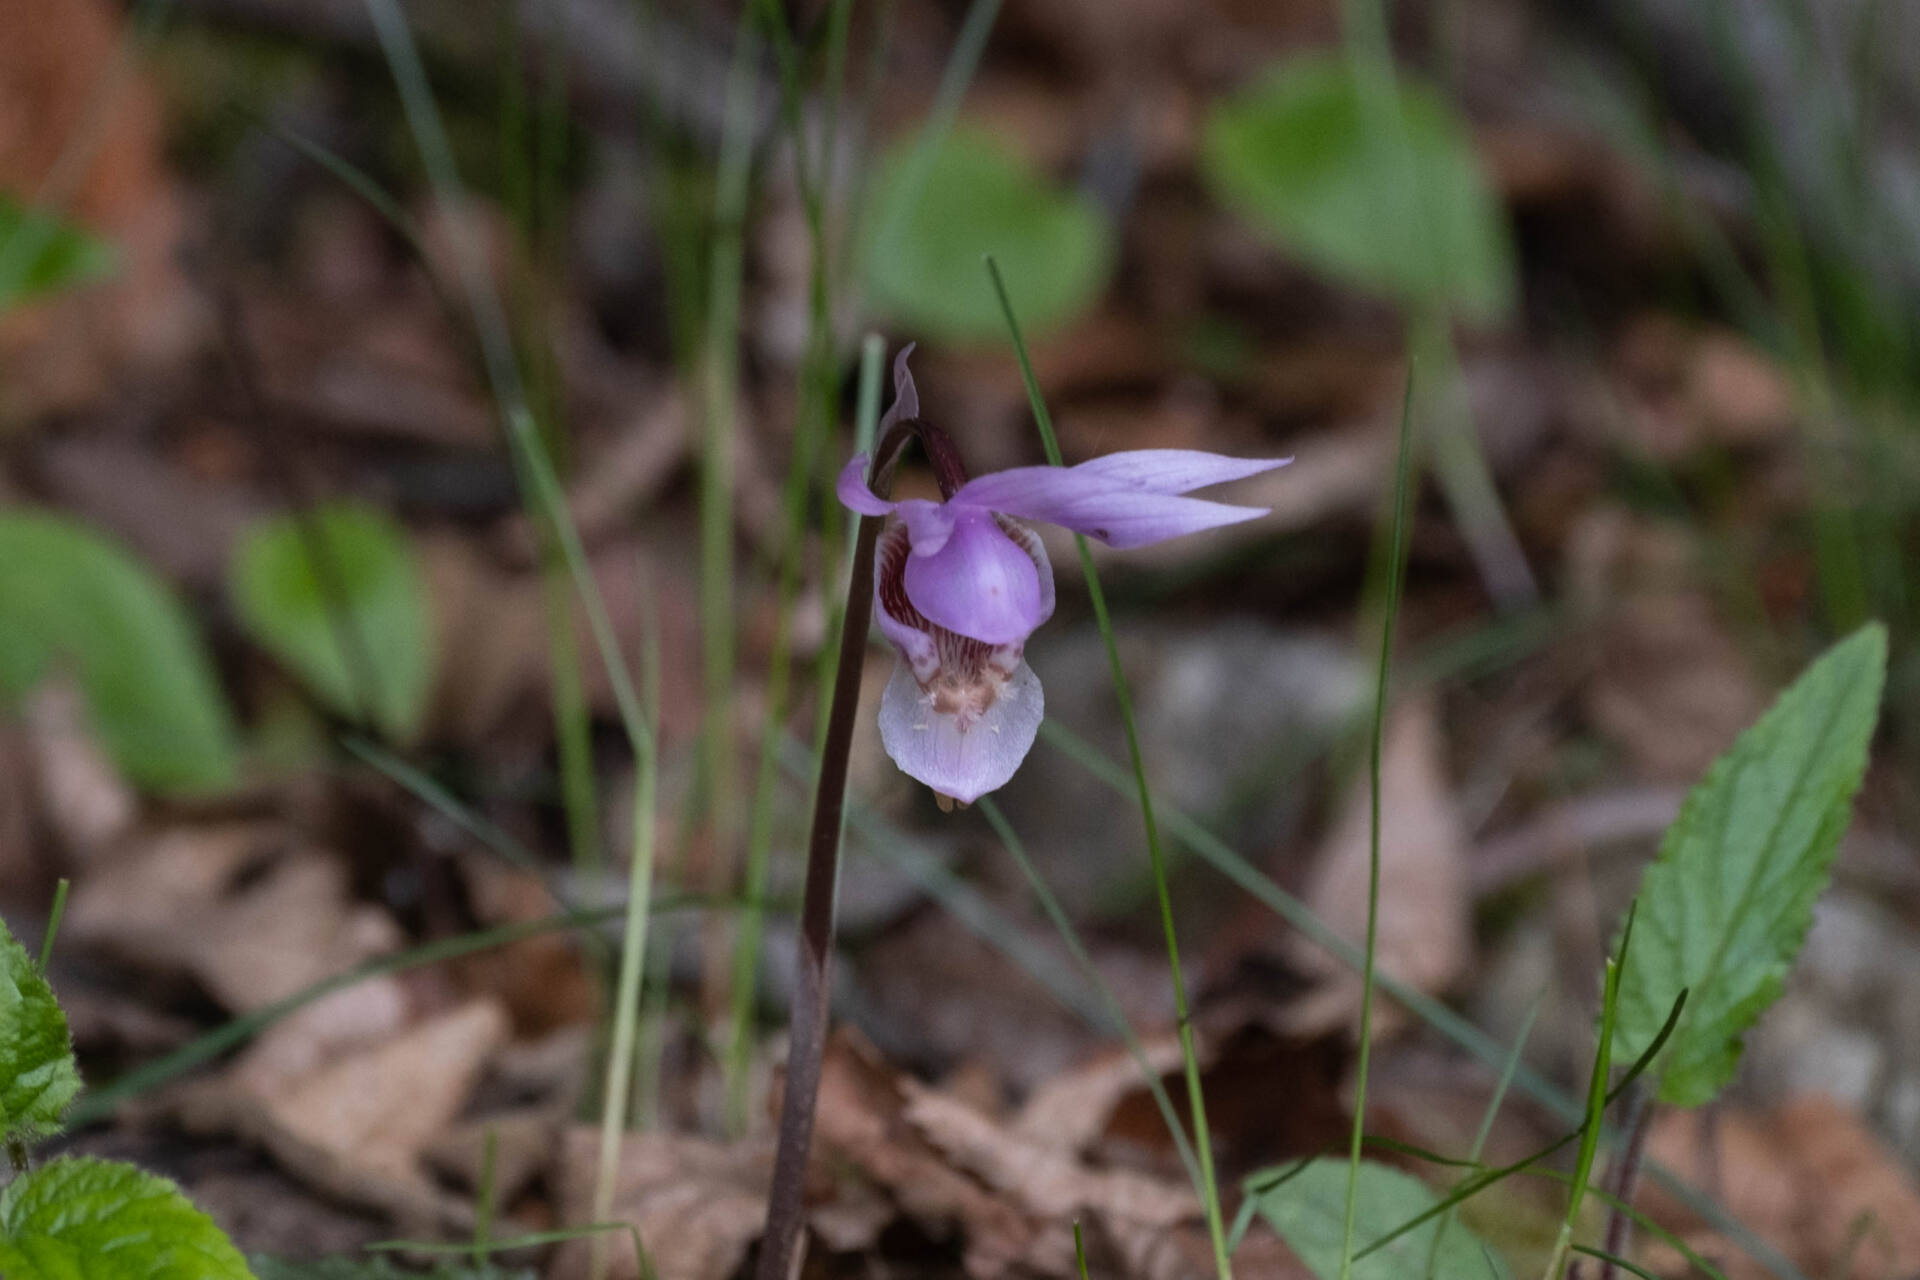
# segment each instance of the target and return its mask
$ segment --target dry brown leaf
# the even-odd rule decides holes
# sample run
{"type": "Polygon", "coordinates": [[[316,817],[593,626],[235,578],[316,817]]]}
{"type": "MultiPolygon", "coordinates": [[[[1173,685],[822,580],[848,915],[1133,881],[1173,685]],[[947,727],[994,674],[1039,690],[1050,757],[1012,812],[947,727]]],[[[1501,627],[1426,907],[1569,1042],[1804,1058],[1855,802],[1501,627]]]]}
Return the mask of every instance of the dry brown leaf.
{"type": "Polygon", "coordinates": [[[417,1173],[418,1153],[453,1120],[489,1056],[507,1039],[508,1019],[500,1003],[483,997],[413,1027],[373,1049],[323,1067],[279,1095],[265,1099],[269,1114],[291,1134],[360,1164],[399,1175],[417,1173]]]}
{"type": "Polygon", "coordinates": [[[1600,621],[1591,631],[1599,662],[1586,704],[1595,725],[1624,748],[1642,781],[1690,785],[1763,709],[1746,654],[1728,635],[1701,583],[1705,579],[1693,540],[1683,530],[1635,520],[1618,510],[1595,510],[1581,521],[1569,545],[1570,590],[1582,612],[1600,621]]]}
{"type": "MultiPolygon", "coordinates": [[[[1114,1111],[1124,1099],[1142,1087],[1141,1067],[1129,1050],[1115,1049],[1080,1067],[1057,1074],[1034,1089],[1008,1130],[1018,1138],[1056,1151],[1081,1152],[1102,1136],[1114,1111]]],[[[1169,1034],[1151,1040],[1142,1045],[1148,1068],[1162,1075],[1178,1070],[1184,1062],[1179,1037],[1169,1034]]]]}
{"type": "Polygon", "coordinates": [[[1607,420],[1628,444],[1666,461],[1685,459],[1712,445],[1753,447],[1781,441],[1791,430],[1798,414],[1794,390],[1787,374],[1744,338],[1721,328],[1699,328],[1664,313],[1643,316],[1626,327],[1614,358],[1623,383],[1622,410],[1607,420]]]}
{"type": "Polygon", "coordinates": [[[387,1212],[406,1227],[429,1232],[471,1225],[471,1200],[443,1192],[425,1172],[421,1153],[444,1132],[465,1103],[488,1060],[506,1041],[509,1020],[499,1002],[479,997],[438,1016],[421,1021],[370,1047],[358,1047],[295,1079],[249,1076],[243,1069],[179,1089],[170,1110],[189,1131],[233,1133],[263,1146],[293,1175],[332,1196],[387,1212]]]}
{"type": "Polygon", "coordinates": [[[1070,1149],[1055,1148],[1024,1137],[948,1095],[910,1081],[906,1083],[905,1119],[952,1162],[973,1173],[988,1185],[1013,1196],[1026,1211],[1041,1219],[1071,1220],[1085,1211],[1110,1219],[1161,1230],[1200,1216],[1200,1206],[1189,1189],[1128,1170],[1096,1170],[1085,1167],[1070,1149]]]}
{"type": "MultiPolygon", "coordinates": [[[[1442,759],[1442,743],[1434,702],[1423,695],[1392,710],[1382,755],[1381,889],[1378,919],[1378,967],[1381,972],[1425,993],[1441,992],[1471,964],[1470,902],[1462,832],[1442,759]]],[[[1366,936],[1370,850],[1370,780],[1360,775],[1351,786],[1337,822],[1321,847],[1303,897],[1327,926],[1357,944],[1366,936]]],[[[1304,972],[1320,976],[1320,985],[1289,1011],[1288,1026],[1295,1034],[1310,1035],[1350,1022],[1359,1006],[1360,977],[1305,939],[1289,934],[1294,960],[1304,972]]],[[[1384,1034],[1393,1020],[1375,1017],[1375,1034],[1384,1034]]]]}
{"type": "Polygon", "coordinates": [[[1027,1255],[1034,1241],[1035,1227],[1019,1211],[949,1164],[945,1157],[907,1123],[902,1080],[851,1034],[842,1031],[831,1040],[824,1062],[817,1109],[816,1138],[820,1154],[836,1153],[888,1190],[902,1209],[937,1236],[961,1226],[967,1233],[967,1267],[972,1274],[996,1275],[1027,1255]]]}
{"type": "MultiPolygon", "coordinates": [[[[772,1166],[772,1144],[767,1138],[754,1138],[730,1146],[697,1137],[664,1133],[631,1133],[623,1137],[616,1174],[612,1218],[635,1227],[658,1276],[682,1280],[727,1280],[739,1267],[764,1225],[766,1189],[772,1166]]],[[[591,1127],[576,1127],[566,1135],[556,1174],[565,1222],[590,1221],[598,1163],[599,1133],[591,1127]]],[[[558,1250],[546,1273],[550,1280],[573,1280],[586,1275],[590,1241],[572,1240],[558,1250]]],[[[611,1280],[635,1280],[641,1274],[630,1235],[615,1232],[608,1237],[611,1280]]]]}
{"type": "Polygon", "coordinates": [[[75,682],[58,678],[44,683],[27,697],[24,716],[38,791],[38,811],[69,856],[85,862],[107,849],[129,832],[139,808],[134,793],[101,749],[89,725],[83,694],[75,682]]]}
{"type": "Polygon", "coordinates": [[[0,319],[0,417],[22,419],[55,410],[75,410],[92,404],[130,368],[166,366],[188,354],[203,331],[201,310],[174,256],[185,222],[178,194],[163,167],[162,115],[156,96],[121,41],[126,17],[103,0],[0,0],[0,175],[0,188],[17,200],[48,203],[115,241],[120,267],[110,278],[10,308],[0,319]]]}
{"type": "MultiPolygon", "coordinates": [[[[1085,1221],[1091,1245],[1111,1274],[1157,1279],[1203,1271],[1209,1258],[1198,1201],[1188,1186],[1138,1171],[1089,1166],[1070,1142],[1049,1142],[1048,1127],[1030,1107],[1024,1118],[1005,1124],[953,1095],[889,1070],[852,1036],[841,1035],[830,1048],[821,1090],[819,1133],[824,1149],[847,1160],[888,1191],[900,1208],[938,1238],[957,1227],[964,1235],[964,1259],[969,1275],[999,1276],[1013,1269],[1062,1278],[1076,1273],[1070,1224],[1085,1221]]],[[[1089,1069],[1076,1087],[1097,1100],[1072,1099],[1073,1109],[1083,1114],[1060,1136],[1080,1138],[1114,1088],[1111,1068],[1103,1062],[1089,1069]]]]}
{"type": "MultiPolygon", "coordinates": [[[[91,868],[77,882],[63,929],[70,941],[110,951],[149,969],[186,971],[229,1010],[243,1014],[273,1003],[401,945],[400,928],[383,909],[351,902],[346,870],[339,859],[318,850],[288,847],[293,837],[277,823],[242,823],[176,827],[91,868]]],[[[411,1004],[398,977],[381,974],[305,1005],[272,1026],[244,1052],[232,1071],[234,1083],[258,1096],[272,1096],[350,1047],[378,1043],[408,1022],[411,1004]]]]}
{"type": "MultiPolygon", "coordinates": [[[[1847,1280],[1906,1280],[1920,1270],[1920,1185],[1851,1110],[1823,1096],[1805,1094],[1766,1111],[1722,1106],[1707,1126],[1695,1112],[1665,1112],[1653,1125],[1647,1154],[1697,1186],[1710,1185],[1710,1171],[1718,1172],[1717,1197],[1736,1217],[1780,1249],[1809,1274],[1847,1280]]],[[[1730,1280],[1770,1274],[1704,1229],[1697,1218],[1654,1189],[1649,1190],[1648,1209],[1697,1249],[1723,1262],[1730,1280]]],[[[1682,1274],[1683,1266],[1665,1267],[1672,1251],[1650,1246],[1647,1255],[1670,1274],[1682,1274]]]]}

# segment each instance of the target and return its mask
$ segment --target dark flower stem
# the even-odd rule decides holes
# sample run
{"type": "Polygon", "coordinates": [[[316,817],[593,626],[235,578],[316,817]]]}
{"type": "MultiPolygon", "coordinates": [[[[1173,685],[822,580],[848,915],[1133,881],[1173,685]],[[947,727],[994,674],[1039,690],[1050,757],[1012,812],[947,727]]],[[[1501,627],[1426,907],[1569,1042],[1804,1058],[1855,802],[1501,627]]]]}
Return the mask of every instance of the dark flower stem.
{"type": "MultiPolygon", "coordinates": [[[[885,517],[860,517],[828,723],[822,749],[810,828],[787,1067],[765,1232],[756,1273],[758,1280],[791,1280],[800,1266],[804,1209],[803,1192],[826,1042],[839,858],[844,829],[845,797],[851,743],[855,729],[872,606],[875,548],[885,517]]],[[[915,418],[893,424],[876,444],[868,487],[883,499],[890,491],[894,469],[907,442],[919,438],[945,495],[950,495],[966,478],[956,450],[946,434],[915,418]]]]}
{"type": "MultiPolygon", "coordinates": [[[[1645,1145],[1652,1124],[1654,1104],[1647,1091],[1636,1089],[1630,1099],[1625,1139],[1613,1171],[1611,1191],[1614,1198],[1614,1207],[1609,1216],[1603,1246],[1608,1255],[1623,1257],[1631,1244],[1632,1220],[1629,1213],[1642,1165],[1645,1145]]],[[[1610,1259],[1601,1266],[1600,1280],[1613,1280],[1617,1273],[1615,1265],[1610,1259]]]]}

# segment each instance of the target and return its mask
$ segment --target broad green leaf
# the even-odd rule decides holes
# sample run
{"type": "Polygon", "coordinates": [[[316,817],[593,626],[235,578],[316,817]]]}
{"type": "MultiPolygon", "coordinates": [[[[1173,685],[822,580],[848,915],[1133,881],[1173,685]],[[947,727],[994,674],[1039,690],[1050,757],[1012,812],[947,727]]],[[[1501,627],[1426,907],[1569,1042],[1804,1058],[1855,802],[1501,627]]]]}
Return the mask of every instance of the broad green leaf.
{"type": "Polygon", "coordinates": [[[116,544],[75,521],[49,512],[0,512],[0,704],[14,702],[47,674],[72,674],[81,685],[92,726],[108,754],[135,784],[155,790],[211,790],[231,784],[236,771],[234,736],[228,710],[204,650],[179,600],[163,582],[116,544]]]}
{"type": "Polygon", "coordinates": [[[28,1141],[58,1131],[65,1108],[81,1087],[65,1016],[43,975],[24,949],[0,921],[0,1141],[28,1141]]]}
{"type": "Polygon", "coordinates": [[[1444,100],[1415,81],[1379,82],[1355,74],[1345,58],[1317,55],[1289,60],[1243,91],[1217,105],[1205,126],[1200,159],[1203,175],[1221,200],[1303,260],[1332,277],[1406,302],[1443,305],[1469,319],[1496,320],[1509,310],[1515,297],[1513,251],[1501,209],[1477,161],[1469,130],[1444,100]]]}
{"type": "Polygon", "coordinates": [[[913,139],[892,150],[879,170],[864,245],[864,276],[877,308],[926,335],[958,340],[1003,340],[1004,320],[981,262],[990,253],[1000,265],[1021,324],[1030,332],[1056,328],[1085,310],[1106,286],[1113,259],[1112,233],[1101,210],[1081,195],[1058,189],[992,136],[964,129],[952,132],[936,152],[923,153],[913,139]]]}
{"type": "Polygon", "coordinates": [[[1681,1018],[1655,1069],[1661,1100],[1686,1107],[1712,1099],[1734,1074],[1746,1030],[1780,993],[1785,975],[1801,947],[1864,773],[1884,679],[1887,645],[1885,627],[1872,623],[1830,649],[1806,671],[1694,786],[1638,888],[1634,944],[1621,979],[1615,1044],[1619,1060],[1634,1058],[1652,1042],[1682,987],[1690,992],[1681,1018]]]}
{"type": "MultiPolygon", "coordinates": [[[[1348,1167],[1344,1159],[1318,1158],[1259,1196],[1258,1211],[1319,1280],[1332,1280],[1340,1274],[1348,1167]]],[[[1359,1171],[1353,1244],[1356,1251],[1433,1206],[1439,1198],[1418,1178],[1381,1164],[1362,1161],[1359,1171]]],[[[1403,1280],[1424,1275],[1434,1235],[1443,1224],[1436,1218],[1353,1264],[1351,1280],[1403,1280]]],[[[1478,1238],[1457,1223],[1445,1230],[1433,1274],[1441,1280],[1498,1280],[1507,1274],[1503,1266],[1490,1272],[1488,1250],[1478,1238]]],[[[1250,1176],[1244,1184],[1252,1195],[1255,1188],[1289,1171],[1273,1168],[1250,1176]]]]}
{"type": "Polygon", "coordinates": [[[83,1157],[60,1158],[16,1178],[0,1195],[0,1275],[9,1280],[254,1280],[244,1259],[225,1234],[171,1183],[128,1164],[83,1157]]]}
{"type": "Polygon", "coordinates": [[[304,521],[285,516],[254,529],[243,539],[232,565],[231,588],[238,617],[250,635],[302,679],[326,705],[348,718],[366,719],[390,737],[406,741],[418,730],[431,686],[433,654],[431,621],[424,582],[403,529],[388,516],[367,507],[341,504],[318,509],[304,521]],[[310,537],[322,548],[316,568],[310,537]]]}
{"type": "Polygon", "coordinates": [[[0,192],[0,310],[8,305],[105,275],[114,268],[117,258],[111,245],[74,226],[49,215],[27,208],[0,192]]]}
{"type": "Polygon", "coordinates": [[[443,1263],[428,1273],[402,1268],[384,1255],[368,1257],[338,1257],[307,1261],[294,1261],[256,1255],[249,1259],[257,1280],[533,1280],[534,1272],[524,1269],[509,1269],[495,1265],[477,1266],[470,1264],[443,1263]]]}

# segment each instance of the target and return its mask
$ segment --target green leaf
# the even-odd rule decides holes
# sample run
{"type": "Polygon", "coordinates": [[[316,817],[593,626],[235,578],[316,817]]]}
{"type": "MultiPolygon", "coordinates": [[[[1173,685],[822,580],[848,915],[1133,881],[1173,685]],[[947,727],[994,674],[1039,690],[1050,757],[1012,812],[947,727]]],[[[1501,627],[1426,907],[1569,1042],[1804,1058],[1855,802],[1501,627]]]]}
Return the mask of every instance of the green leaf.
{"type": "Polygon", "coordinates": [[[1743,1034],[1780,993],[1786,973],[1802,944],[1865,770],[1885,673],[1887,637],[1877,622],[1862,629],[1821,656],[1711,768],[1689,795],[1638,888],[1634,947],[1622,975],[1616,1036],[1620,1055],[1634,1058],[1653,1040],[1682,986],[1690,991],[1685,1009],[1655,1069],[1661,1100],[1686,1107],[1709,1102],[1732,1076],[1743,1048],[1743,1034]]]}
{"type": "Polygon", "coordinates": [[[871,233],[865,243],[864,276],[876,306],[904,324],[929,336],[965,341],[1001,340],[1005,323],[981,262],[990,253],[1000,263],[1022,323],[1032,332],[1056,328],[1083,312],[1105,288],[1113,261],[1112,233],[1103,212],[1087,198],[1055,187],[991,135],[960,128],[928,155],[912,139],[892,149],[879,170],[868,220],[871,233]]]}
{"type": "Polygon", "coordinates": [[[427,1273],[402,1268],[387,1257],[338,1257],[307,1261],[293,1261],[255,1255],[249,1260],[258,1280],[535,1280],[532,1270],[444,1263],[427,1273]]]}
{"type": "Polygon", "coordinates": [[[0,1275],[9,1280],[254,1280],[246,1262],[227,1236],[171,1183],[128,1164],[81,1157],[60,1158],[18,1177],[0,1195],[0,1275]]]}
{"type": "Polygon", "coordinates": [[[232,723],[209,661],[181,603],[163,582],[116,544],[75,521],[51,513],[18,511],[0,514],[0,704],[16,700],[47,674],[69,672],[79,679],[93,727],[107,753],[134,783],[155,790],[210,790],[230,785],[237,770],[232,723]]]}
{"type": "MultiPolygon", "coordinates": [[[[1289,1169],[1271,1169],[1251,1175],[1244,1183],[1250,1195],[1258,1195],[1258,1211],[1320,1280],[1332,1280],[1340,1274],[1348,1167],[1343,1159],[1317,1158],[1288,1178],[1289,1169]],[[1285,1178],[1263,1192],[1256,1189],[1285,1178]]],[[[1363,1161],[1359,1167],[1353,1246],[1357,1250],[1435,1205],[1437,1196],[1414,1176],[1378,1163],[1363,1161]]],[[[1432,1239],[1443,1223],[1436,1218],[1353,1264],[1350,1280],[1400,1280],[1425,1274],[1432,1239]]],[[[1486,1280],[1507,1275],[1504,1267],[1490,1273],[1487,1246],[1456,1223],[1445,1232],[1432,1274],[1439,1280],[1486,1280]]]]}
{"type": "Polygon", "coordinates": [[[9,1143],[31,1140],[57,1131],[66,1108],[81,1086],[64,1014],[46,980],[26,951],[0,920],[0,1139],[9,1143]]]}
{"type": "Polygon", "coordinates": [[[1200,157],[1202,173],[1221,201],[1273,237],[1278,244],[1330,276],[1406,303],[1442,304],[1470,319],[1497,320],[1511,309],[1515,289],[1513,255],[1505,219],[1477,161],[1469,131],[1445,100],[1416,82],[1389,83],[1356,76],[1345,58],[1315,55],[1287,61],[1241,92],[1217,105],[1206,123],[1200,157]]]}
{"type": "Polygon", "coordinates": [[[113,246],[74,226],[41,212],[27,208],[0,192],[0,308],[109,274],[117,263],[113,246]]]}
{"type": "Polygon", "coordinates": [[[232,566],[231,587],[238,617],[249,634],[295,673],[328,707],[352,719],[367,720],[391,738],[406,741],[418,731],[431,687],[433,650],[425,584],[402,527],[381,512],[361,506],[342,504],[317,509],[304,521],[285,516],[250,531],[239,547],[232,566]],[[322,549],[317,572],[309,537],[322,549]]]}

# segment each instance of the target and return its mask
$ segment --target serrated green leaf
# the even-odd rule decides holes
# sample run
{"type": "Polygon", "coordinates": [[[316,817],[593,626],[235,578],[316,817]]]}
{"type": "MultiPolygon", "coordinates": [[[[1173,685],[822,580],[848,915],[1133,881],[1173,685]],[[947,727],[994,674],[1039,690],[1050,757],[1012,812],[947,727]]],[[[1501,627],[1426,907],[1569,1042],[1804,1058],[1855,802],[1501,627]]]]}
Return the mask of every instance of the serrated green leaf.
{"type": "MultiPolygon", "coordinates": [[[[1250,1194],[1258,1194],[1258,1211],[1319,1280],[1335,1280],[1339,1275],[1344,1242],[1345,1203],[1348,1167],[1344,1160],[1321,1157],[1262,1193],[1254,1190],[1289,1172],[1279,1168],[1250,1175],[1245,1184],[1250,1194]]],[[[1356,1250],[1434,1206],[1438,1197],[1414,1176],[1378,1163],[1362,1162],[1359,1168],[1353,1245],[1356,1250]]],[[[1402,1280],[1424,1274],[1434,1235],[1443,1225],[1437,1218],[1405,1234],[1352,1265],[1351,1280],[1402,1280]]],[[[1436,1280],[1489,1280],[1489,1250],[1469,1231],[1455,1223],[1446,1231],[1434,1263],[1436,1280]]],[[[1497,1279],[1507,1275],[1504,1265],[1491,1274],[1497,1279]]]]}
{"type": "Polygon", "coordinates": [[[1215,106],[1205,127],[1200,157],[1202,173],[1222,201],[1321,272],[1407,303],[1439,303],[1470,319],[1495,320],[1510,311],[1515,293],[1513,255],[1505,219],[1477,161],[1468,128],[1446,101],[1416,82],[1401,79],[1380,102],[1368,100],[1372,89],[1345,58],[1315,55],[1288,60],[1246,89],[1215,106]]]}
{"type": "Polygon", "coordinates": [[[1885,673],[1886,629],[1873,623],[1831,648],[1802,674],[1692,789],[1638,890],[1634,944],[1621,980],[1616,1040],[1619,1056],[1634,1058],[1652,1042],[1681,988],[1689,990],[1687,1005],[1655,1069],[1662,1101],[1689,1107],[1709,1101],[1735,1073],[1746,1030],[1776,997],[1803,941],[1865,770],[1885,673]]]}
{"type": "Polygon", "coordinates": [[[13,702],[49,673],[71,672],[79,681],[93,728],[107,753],[134,783],[148,789],[203,791],[229,786],[237,772],[233,728],[211,665],[184,609],[169,587],[115,543],[73,520],[50,513],[17,511],[0,514],[0,704],[13,702]]]}
{"type": "Polygon", "coordinates": [[[534,1280],[534,1272],[526,1269],[512,1269],[491,1265],[477,1267],[469,1264],[444,1263],[429,1272],[404,1269],[385,1256],[328,1258],[309,1261],[295,1261],[255,1255],[250,1260],[257,1280],[534,1280]]]}
{"type": "Polygon", "coordinates": [[[64,1111],[82,1085],[72,1052],[67,1020],[51,989],[31,957],[0,920],[0,1141],[28,1141],[58,1131],[64,1111]]]}
{"type": "Polygon", "coordinates": [[[128,1164],[83,1157],[60,1158],[18,1177],[0,1193],[0,1275],[9,1280],[254,1280],[244,1259],[225,1234],[170,1182],[128,1164]]]}
{"type": "Polygon", "coordinates": [[[403,529],[387,515],[363,506],[340,504],[313,511],[306,527],[292,517],[277,519],[250,531],[238,548],[232,568],[231,587],[238,617],[251,636],[296,674],[332,709],[356,720],[367,714],[362,699],[370,699],[373,724],[392,739],[406,741],[418,731],[431,685],[433,657],[430,618],[424,582],[403,529]],[[319,539],[328,578],[316,570],[308,536],[319,539]]]}
{"type": "Polygon", "coordinates": [[[1108,221],[1098,207],[1078,193],[1058,189],[990,134],[957,129],[928,157],[912,139],[890,151],[877,174],[864,249],[864,276],[876,307],[926,335],[964,341],[1004,339],[1004,320],[981,261],[989,253],[998,261],[1022,324],[1030,333],[1059,327],[1086,309],[1106,286],[1113,260],[1113,240],[1108,221]]]}
{"type": "Polygon", "coordinates": [[[9,305],[109,274],[116,264],[117,256],[112,245],[62,220],[26,207],[0,192],[0,311],[9,305]]]}

